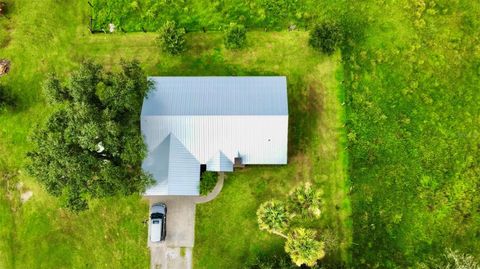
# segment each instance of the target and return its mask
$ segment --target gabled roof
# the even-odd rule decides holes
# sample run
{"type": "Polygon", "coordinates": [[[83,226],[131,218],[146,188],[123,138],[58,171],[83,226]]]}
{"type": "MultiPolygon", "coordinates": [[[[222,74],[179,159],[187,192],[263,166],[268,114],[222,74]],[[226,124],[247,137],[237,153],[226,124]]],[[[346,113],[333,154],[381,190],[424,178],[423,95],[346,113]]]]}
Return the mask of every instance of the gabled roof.
{"type": "Polygon", "coordinates": [[[151,174],[156,181],[155,185],[147,190],[146,195],[199,195],[199,189],[200,164],[196,159],[173,134],[169,134],[153,151],[149,152],[147,157],[144,161],[142,167],[146,172],[151,174]]]}
{"type": "Polygon", "coordinates": [[[150,93],[143,104],[142,111],[142,116],[155,115],[288,115],[286,81],[286,77],[151,77],[150,79],[154,82],[155,90],[150,93]]]}
{"type": "Polygon", "coordinates": [[[222,171],[229,172],[233,171],[233,163],[222,151],[218,151],[218,153],[211,158],[207,163],[207,170],[210,171],[222,171]]]}
{"type": "Polygon", "coordinates": [[[287,164],[288,116],[287,83],[285,77],[149,77],[154,83],[154,88],[144,100],[141,117],[141,130],[147,146],[148,156],[143,166],[146,171],[152,173],[157,184],[147,190],[146,195],[198,195],[198,189],[200,173],[200,164],[207,164],[207,170],[216,171],[233,171],[234,158],[240,156],[243,164],[287,164]]]}

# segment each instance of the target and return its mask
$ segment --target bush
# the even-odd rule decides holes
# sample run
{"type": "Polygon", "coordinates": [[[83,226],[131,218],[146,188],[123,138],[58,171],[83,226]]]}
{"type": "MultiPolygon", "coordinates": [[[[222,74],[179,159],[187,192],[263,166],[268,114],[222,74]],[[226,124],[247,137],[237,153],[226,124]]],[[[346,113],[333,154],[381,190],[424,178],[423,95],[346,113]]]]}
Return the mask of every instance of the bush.
{"type": "Polygon", "coordinates": [[[315,26],[313,30],[310,31],[310,35],[309,42],[310,46],[327,54],[331,55],[335,50],[337,46],[340,42],[342,40],[342,36],[340,27],[336,23],[330,22],[325,22],[315,26]]]}
{"type": "Polygon", "coordinates": [[[163,26],[160,31],[160,35],[158,39],[162,50],[173,55],[179,54],[185,50],[185,36],[186,32],[184,28],[177,28],[175,21],[167,21],[163,26]]]}
{"type": "Polygon", "coordinates": [[[233,23],[226,29],[225,36],[225,45],[227,48],[234,49],[238,49],[244,47],[246,44],[246,28],[242,25],[238,25],[233,23]]]}
{"type": "Polygon", "coordinates": [[[218,176],[217,173],[211,171],[207,171],[203,173],[202,176],[200,184],[200,194],[202,195],[206,195],[212,191],[216,185],[218,180],[218,176]]]}

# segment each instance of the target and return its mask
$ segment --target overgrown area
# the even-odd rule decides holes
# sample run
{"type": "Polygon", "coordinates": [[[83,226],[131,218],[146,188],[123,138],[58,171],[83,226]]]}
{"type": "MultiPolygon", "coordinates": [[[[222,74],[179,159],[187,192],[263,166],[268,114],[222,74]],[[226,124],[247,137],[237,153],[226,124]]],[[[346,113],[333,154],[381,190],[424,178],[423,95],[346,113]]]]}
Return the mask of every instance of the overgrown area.
{"type": "Polygon", "coordinates": [[[107,31],[110,23],[116,25],[120,30],[128,32],[137,31],[158,31],[165,22],[171,20],[177,21],[181,27],[185,27],[188,31],[220,30],[232,23],[242,24],[249,28],[276,30],[282,29],[286,30],[289,26],[304,27],[323,15],[328,13],[330,9],[340,7],[334,3],[339,1],[325,1],[319,5],[317,0],[234,0],[226,1],[218,0],[212,1],[208,0],[186,1],[162,1],[140,0],[133,1],[125,0],[110,1],[106,0],[92,0],[92,8],[93,29],[98,31],[103,30],[107,31]]]}
{"type": "Polygon", "coordinates": [[[478,193],[480,185],[480,41],[478,33],[480,26],[480,4],[476,1],[417,1],[391,1],[360,2],[352,3],[348,12],[349,26],[352,33],[343,52],[348,110],[347,116],[348,140],[350,161],[349,174],[352,184],[352,199],[354,238],[353,259],[360,268],[418,268],[425,266],[436,268],[447,248],[480,257],[480,197],[478,193]]]}

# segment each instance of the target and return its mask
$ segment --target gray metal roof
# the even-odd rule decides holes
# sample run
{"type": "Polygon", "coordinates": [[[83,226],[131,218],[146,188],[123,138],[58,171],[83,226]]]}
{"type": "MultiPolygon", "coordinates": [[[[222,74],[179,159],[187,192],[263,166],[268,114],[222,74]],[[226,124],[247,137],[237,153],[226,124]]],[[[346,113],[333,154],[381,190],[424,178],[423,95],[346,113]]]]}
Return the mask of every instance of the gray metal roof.
{"type": "Polygon", "coordinates": [[[207,171],[233,171],[234,157],[241,157],[243,164],[287,164],[288,118],[288,107],[286,81],[286,77],[152,77],[156,87],[144,100],[141,118],[141,129],[149,153],[142,166],[144,170],[152,174],[157,183],[146,191],[146,195],[198,195],[199,190],[200,164],[207,164],[207,171]]]}
{"type": "Polygon", "coordinates": [[[288,115],[286,81],[286,77],[278,76],[276,77],[149,77],[154,83],[155,90],[151,92],[144,102],[142,109],[142,115],[288,115]]]}
{"type": "Polygon", "coordinates": [[[210,171],[220,171],[229,172],[233,171],[233,162],[222,152],[220,151],[215,155],[206,163],[207,165],[207,170],[210,171]]]}
{"type": "Polygon", "coordinates": [[[156,182],[154,186],[146,190],[146,195],[199,195],[200,164],[196,159],[183,145],[174,135],[170,134],[152,151],[149,152],[141,167],[148,173],[152,174],[156,182]]]}

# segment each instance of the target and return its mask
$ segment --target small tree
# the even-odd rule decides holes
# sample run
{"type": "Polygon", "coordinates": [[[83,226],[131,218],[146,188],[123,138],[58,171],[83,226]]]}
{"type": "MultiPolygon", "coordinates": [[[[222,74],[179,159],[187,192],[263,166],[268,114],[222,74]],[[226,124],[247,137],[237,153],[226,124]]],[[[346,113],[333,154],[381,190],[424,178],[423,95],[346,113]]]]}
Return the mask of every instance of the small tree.
{"type": "Polygon", "coordinates": [[[290,256],[293,262],[298,266],[304,264],[310,267],[314,266],[318,260],[325,256],[324,246],[323,242],[316,240],[316,231],[310,229],[298,228],[294,228],[289,234],[285,246],[285,250],[290,256]]]}
{"type": "Polygon", "coordinates": [[[284,233],[288,226],[289,222],[288,213],[285,204],[282,202],[273,200],[262,203],[257,211],[257,220],[259,224],[260,229],[275,234],[279,235],[285,238],[288,238],[284,233]]]}
{"type": "Polygon", "coordinates": [[[186,46],[185,38],[186,32],[184,28],[178,28],[174,21],[167,21],[160,30],[160,35],[158,38],[159,43],[163,51],[164,51],[173,55],[179,54],[185,50],[185,44],[186,46]]]}
{"type": "Polygon", "coordinates": [[[238,49],[244,47],[246,44],[246,29],[243,25],[239,25],[232,22],[226,30],[225,35],[225,45],[227,48],[234,49],[238,49]]]}
{"type": "Polygon", "coordinates": [[[334,52],[339,43],[341,42],[342,38],[341,30],[339,26],[335,23],[331,22],[323,22],[323,23],[315,26],[310,32],[309,44],[314,48],[323,52],[330,55],[334,52]]]}
{"type": "Polygon", "coordinates": [[[322,199],[321,201],[322,192],[321,190],[312,188],[312,185],[308,182],[297,187],[289,194],[288,201],[288,205],[291,212],[299,212],[302,217],[308,217],[319,218],[321,214],[322,199]]]}

